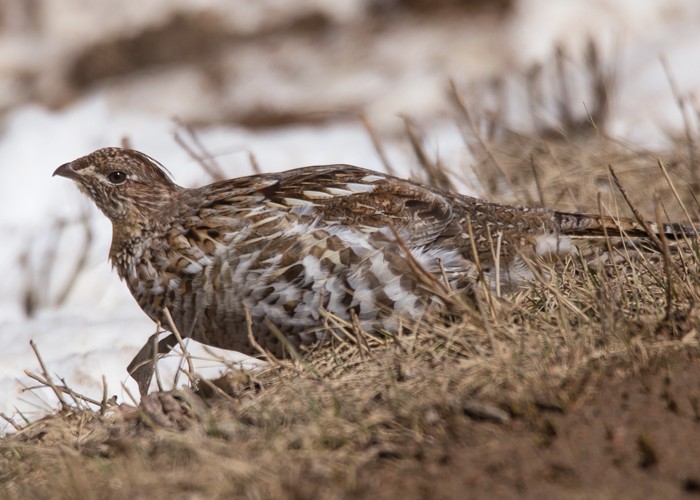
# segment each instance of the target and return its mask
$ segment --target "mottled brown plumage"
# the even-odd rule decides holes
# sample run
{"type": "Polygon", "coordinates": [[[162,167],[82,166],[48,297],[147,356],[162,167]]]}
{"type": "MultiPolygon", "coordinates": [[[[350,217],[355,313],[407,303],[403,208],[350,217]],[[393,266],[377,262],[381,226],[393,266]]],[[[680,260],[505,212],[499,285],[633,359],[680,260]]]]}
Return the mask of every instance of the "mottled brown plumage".
{"type": "MultiPolygon", "coordinates": [[[[396,331],[400,319],[406,326],[420,319],[428,309],[442,303],[430,282],[466,294],[477,275],[470,234],[486,280],[517,284],[532,280],[532,275],[522,256],[575,252],[578,240],[602,235],[604,228],[615,234],[645,236],[644,230],[632,221],[498,205],[348,165],[319,166],[229,180],[194,189],[178,187],[152,158],[133,150],[106,148],[59,167],[54,174],[74,179],[113,223],[113,239],[109,258],[145,313],[168,328],[162,309],[167,306],[180,333],[204,343],[256,355],[246,333],[245,307],[249,310],[258,344],[279,356],[285,350],[271,330],[277,329],[295,346],[312,343],[327,335],[324,311],[350,324],[354,317],[367,330],[396,331]],[[417,262],[429,277],[415,268],[417,262]]],[[[665,232],[689,231],[679,226],[664,226],[665,232]]]]}

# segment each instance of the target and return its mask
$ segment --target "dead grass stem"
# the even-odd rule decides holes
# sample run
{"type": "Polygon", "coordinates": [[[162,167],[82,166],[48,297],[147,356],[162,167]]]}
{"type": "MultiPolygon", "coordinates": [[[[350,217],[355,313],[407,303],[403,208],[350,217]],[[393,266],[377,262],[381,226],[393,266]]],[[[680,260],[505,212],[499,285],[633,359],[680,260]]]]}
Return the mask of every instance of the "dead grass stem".
{"type": "MultiPolygon", "coordinates": [[[[491,459],[504,440],[517,439],[528,428],[550,443],[557,431],[552,414],[563,414],[589,401],[612,373],[618,378],[636,377],[643,382],[654,366],[669,367],[674,356],[698,359],[699,254],[690,238],[656,238],[653,245],[607,233],[600,249],[547,262],[527,261],[538,280],[526,289],[478,288],[474,305],[451,301],[454,294],[440,279],[426,278],[424,284],[452,306],[448,315],[431,314],[394,336],[362,331],[357,325],[321,312],[327,325],[345,327],[349,335],[332,339],[329,348],[300,351],[287,342],[290,360],[277,360],[259,347],[268,368],[253,372],[233,369],[219,379],[173,391],[148,394],[137,404],[89,400],[55,383],[37,353],[43,374],[35,379],[52,388],[63,412],[23,426],[3,415],[17,431],[0,439],[0,494],[11,497],[100,498],[138,496],[147,491],[155,497],[339,498],[375,496],[393,485],[409,485],[403,489],[428,497],[435,485],[420,478],[432,478],[451,463],[462,465],[454,449],[479,451],[471,467],[491,459]]],[[[490,199],[506,202],[516,199],[559,200],[561,209],[588,207],[593,214],[618,216],[618,207],[628,207],[651,238],[650,219],[658,225],[677,214],[692,223],[689,207],[699,206],[692,193],[674,188],[683,185],[688,158],[673,151],[651,153],[608,138],[603,131],[608,102],[606,78],[594,52],[587,57],[595,101],[583,119],[566,99],[570,92],[562,53],[558,69],[560,127],[555,135],[547,124],[528,135],[507,129],[509,124],[493,120],[487,139],[475,127],[479,120],[453,82],[451,90],[459,115],[477,137],[468,144],[476,159],[474,168],[490,199]],[[662,207],[649,194],[676,204],[662,207]]],[[[434,186],[450,187],[444,168],[427,154],[413,125],[406,121],[406,132],[417,157],[434,186]]],[[[507,455],[492,471],[513,496],[521,493],[507,455]]],[[[497,262],[501,251],[499,234],[492,234],[493,251],[497,262]]],[[[485,276],[474,247],[474,260],[482,285],[485,276]]],[[[255,345],[252,323],[247,315],[248,339],[255,345]]],[[[211,165],[202,155],[192,153],[204,169],[211,165]]],[[[530,76],[531,100],[540,94],[530,76]]],[[[538,456],[548,449],[544,443],[535,450],[538,456]]],[[[192,366],[187,375],[196,381],[192,366]]]]}

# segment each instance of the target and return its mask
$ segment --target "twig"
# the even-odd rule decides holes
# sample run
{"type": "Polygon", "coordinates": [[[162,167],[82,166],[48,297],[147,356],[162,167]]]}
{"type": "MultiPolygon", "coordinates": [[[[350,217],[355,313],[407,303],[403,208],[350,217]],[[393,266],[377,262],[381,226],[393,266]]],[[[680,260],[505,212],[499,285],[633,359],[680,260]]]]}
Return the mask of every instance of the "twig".
{"type": "Polygon", "coordinates": [[[451,94],[457,106],[465,120],[472,130],[472,133],[479,143],[481,147],[491,161],[502,178],[506,183],[510,192],[516,192],[515,186],[512,180],[506,173],[506,171],[494,155],[492,149],[483,137],[478,128],[465,102],[458,91],[454,80],[450,80],[450,86],[451,94]]]}
{"type": "Polygon", "coordinates": [[[537,166],[535,161],[534,154],[530,153],[530,164],[538,194],[540,206],[545,206],[545,200],[544,193],[540,176],[537,166]]]}
{"type": "Polygon", "coordinates": [[[439,165],[434,164],[429,158],[425,151],[423,146],[414,129],[413,123],[408,117],[404,117],[405,128],[406,132],[415,154],[419,162],[428,175],[428,182],[435,187],[448,191],[455,191],[454,186],[443,168],[439,165]]]}
{"type": "Polygon", "coordinates": [[[627,194],[618,177],[612,165],[608,165],[609,170],[615,184],[627,203],[637,221],[645,231],[649,237],[654,243],[659,251],[662,251],[662,244],[657,235],[652,230],[647,222],[636,208],[627,194]]]}
{"type": "Polygon", "coordinates": [[[353,324],[328,311],[324,307],[319,310],[320,315],[324,318],[325,327],[330,333],[332,337],[341,343],[341,345],[356,346],[358,345],[359,341],[351,331],[353,324]],[[336,329],[343,330],[342,335],[336,331],[336,329]],[[333,325],[328,324],[329,320],[333,325]]]}
{"type": "Polygon", "coordinates": [[[360,342],[360,345],[365,347],[368,354],[371,354],[371,348],[367,339],[366,332],[362,328],[359,322],[359,319],[354,309],[351,309],[351,315],[353,331],[360,342]]]}
{"type": "MultiPolygon", "coordinates": [[[[36,345],[33,340],[30,340],[30,344],[41,367],[43,376],[44,376],[46,385],[50,387],[58,399],[61,405],[62,411],[69,411],[71,408],[64,399],[62,393],[59,389],[55,384],[49,374],[45,364],[40,354],[36,345]]],[[[38,379],[32,376],[31,372],[25,370],[25,374],[36,380],[38,379]]]]}
{"type": "MultiPolygon", "coordinates": [[[[665,320],[669,320],[672,318],[673,306],[672,300],[673,296],[672,291],[672,287],[673,283],[672,278],[672,266],[670,253],[667,239],[663,231],[659,231],[659,236],[662,246],[662,253],[664,261],[666,280],[665,292],[666,297],[665,320]]],[[[655,197],[655,210],[656,222],[658,227],[663,227],[660,202],[657,194],[655,197]]]]}
{"type": "Polygon", "coordinates": [[[84,229],[85,239],[78,258],[75,262],[75,267],[64,284],[61,290],[56,296],[54,303],[55,306],[61,306],[66,300],[76,283],[78,278],[86,266],[93,241],[93,233],[92,228],[89,222],[89,215],[86,211],[81,220],[84,229]]]}
{"type": "Polygon", "coordinates": [[[360,117],[364,127],[368,134],[375,150],[383,165],[387,173],[391,175],[397,175],[387,156],[374,128],[365,114],[363,112],[360,117]]]}
{"type": "MultiPolygon", "coordinates": [[[[495,284],[496,296],[500,298],[501,296],[501,284],[500,275],[501,263],[500,259],[501,255],[501,248],[503,232],[499,230],[497,233],[496,242],[494,246],[493,236],[491,233],[491,229],[489,225],[486,226],[489,244],[494,265],[495,284]]],[[[493,315],[494,320],[498,318],[493,315]]]]}
{"type": "Polygon", "coordinates": [[[274,366],[282,366],[281,361],[260,345],[254,335],[252,325],[252,320],[248,305],[246,303],[242,303],[246,324],[247,337],[252,346],[256,349],[265,360],[274,366]]]}
{"type": "Polygon", "coordinates": [[[6,421],[17,431],[21,430],[21,426],[15,423],[11,417],[7,416],[4,412],[0,412],[0,418],[4,419],[6,421]]]}
{"type": "Polygon", "coordinates": [[[107,384],[106,377],[103,373],[102,377],[102,383],[103,389],[102,396],[102,400],[100,404],[100,414],[103,415],[108,405],[108,388],[107,384]]]}
{"type": "Polygon", "coordinates": [[[671,71],[670,66],[666,57],[662,55],[660,61],[670,86],[673,96],[676,101],[682,116],[683,120],[688,150],[689,169],[693,178],[693,186],[696,190],[700,183],[700,172],[698,172],[698,168],[695,151],[696,151],[695,141],[691,127],[691,119],[688,113],[688,107],[686,103],[686,98],[682,96],[678,85],[671,71]]]}
{"type": "Polygon", "coordinates": [[[592,79],[593,101],[592,112],[588,115],[591,124],[596,131],[600,128],[605,129],[606,123],[609,115],[610,105],[611,91],[614,87],[615,79],[614,69],[609,68],[615,68],[614,64],[608,67],[608,72],[604,69],[597,46],[591,37],[588,42],[586,54],[586,62],[588,73],[592,79]]]}
{"type": "Polygon", "coordinates": [[[601,196],[601,192],[597,192],[597,200],[599,215],[601,219],[601,225],[603,232],[607,249],[609,256],[611,262],[616,276],[619,281],[621,276],[617,265],[615,261],[615,256],[606,225],[603,221],[604,216],[603,212],[601,196]]]}
{"type": "Polygon", "coordinates": [[[257,174],[261,174],[263,172],[262,171],[258,162],[254,154],[250,151],[248,151],[248,155],[249,161],[251,165],[252,170],[257,174]]]}
{"type": "MultiPolygon", "coordinates": [[[[265,318],[263,321],[273,334],[283,345],[291,357],[305,370],[309,373],[324,387],[330,392],[336,407],[340,408],[340,400],[332,386],[328,383],[320,373],[308,360],[304,359],[298,351],[276,326],[269,319],[265,318]]],[[[295,367],[291,367],[298,374],[304,373],[304,371],[295,367]]]]}
{"type": "Polygon", "coordinates": [[[286,336],[282,334],[278,327],[267,318],[263,318],[263,322],[268,328],[273,335],[278,339],[292,359],[298,362],[303,365],[305,362],[303,358],[296,348],[294,347],[286,336]]]}
{"type": "Polygon", "coordinates": [[[190,139],[200,152],[195,151],[180,135],[176,130],[174,134],[174,139],[202,168],[213,180],[218,181],[224,180],[226,177],[214,158],[206,149],[199,139],[193,128],[180,119],[174,120],[187,134],[190,139]]]}
{"type": "Polygon", "coordinates": [[[124,383],[122,383],[122,388],[127,395],[131,400],[133,404],[137,407],[139,406],[139,402],[138,401],[124,383]]]}
{"type": "Polygon", "coordinates": [[[693,221],[688,210],[679,195],[676,189],[674,184],[671,179],[665,166],[661,159],[657,159],[657,163],[663,174],[676,199],[685,215],[688,222],[693,229],[696,238],[699,237],[698,230],[693,221]]]}
{"type": "Polygon", "coordinates": [[[467,230],[469,237],[470,248],[472,255],[472,259],[477,271],[477,275],[482,286],[484,294],[487,299],[489,310],[493,315],[495,311],[491,302],[491,296],[488,287],[488,283],[486,283],[486,279],[476,246],[471,218],[468,214],[466,220],[467,224],[467,230]]]}
{"type": "Polygon", "coordinates": [[[180,347],[183,353],[183,355],[187,363],[188,367],[187,375],[193,385],[196,385],[197,379],[191,357],[177,328],[172,317],[168,308],[164,306],[163,312],[170,327],[172,332],[175,336],[180,347]]]}
{"type": "Polygon", "coordinates": [[[525,75],[525,82],[528,99],[527,100],[529,115],[532,120],[533,130],[541,130],[545,128],[541,118],[541,114],[537,111],[543,107],[544,100],[541,83],[543,71],[543,65],[540,63],[535,63],[530,66],[525,75]]]}
{"type": "Polygon", "coordinates": [[[159,351],[158,346],[159,342],[158,335],[160,328],[160,324],[161,323],[157,322],[156,331],[154,335],[150,338],[152,339],[153,353],[151,361],[153,369],[153,374],[156,380],[157,389],[159,392],[163,391],[163,387],[162,382],[160,375],[160,371],[158,367],[158,359],[159,351]]]}
{"type": "Polygon", "coordinates": [[[56,261],[58,254],[59,243],[65,231],[67,225],[67,221],[63,219],[58,219],[53,222],[48,243],[45,251],[43,255],[42,264],[38,272],[41,280],[41,284],[33,283],[32,287],[38,304],[46,303],[50,301],[46,296],[46,292],[50,287],[50,282],[55,275],[52,271],[56,268],[56,261]]]}
{"type": "Polygon", "coordinates": [[[413,254],[403,240],[393,224],[389,223],[388,226],[395,238],[396,242],[404,253],[407,262],[412,270],[423,283],[426,289],[431,291],[447,304],[462,306],[456,300],[449,287],[444,286],[433,274],[428,272],[424,268],[415,258],[413,254]]]}
{"type": "Polygon", "coordinates": [[[101,406],[101,402],[77,392],[65,386],[56,386],[50,378],[46,377],[42,377],[28,370],[24,370],[25,375],[45,386],[51,387],[61,403],[63,411],[68,411],[72,409],[65,401],[61,395],[65,394],[75,399],[79,399],[96,406],[101,406]]]}
{"type": "Polygon", "coordinates": [[[440,273],[446,288],[449,292],[452,292],[452,288],[447,276],[444,265],[444,262],[442,258],[438,258],[437,260],[440,271],[440,273]]]}
{"type": "Polygon", "coordinates": [[[567,132],[572,132],[575,128],[575,121],[571,107],[571,101],[569,85],[569,80],[565,68],[565,56],[564,51],[561,45],[557,45],[554,58],[556,71],[556,80],[559,87],[557,107],[559,111],[559,115],[562,122],[563,130],[567,132]]]}

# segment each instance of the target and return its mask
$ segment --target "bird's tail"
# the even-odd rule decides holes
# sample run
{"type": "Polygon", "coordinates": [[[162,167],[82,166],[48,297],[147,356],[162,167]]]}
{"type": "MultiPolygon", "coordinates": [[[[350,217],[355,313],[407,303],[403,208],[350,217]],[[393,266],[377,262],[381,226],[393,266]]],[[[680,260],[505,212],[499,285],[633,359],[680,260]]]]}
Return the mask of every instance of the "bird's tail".
{"type": "Polygon", "coordinates": [[[617,218],[609,216],[588,215],[563,212],[555,212],[555,217],[562,233],[571,237],[594,237],[601,236],[631,238],[658,238],[662,236],[669,240],[683,240],[700,238],[700,226],[678,223],[666,223],[646,222],[642,223],[633,218],[617,218]]]}

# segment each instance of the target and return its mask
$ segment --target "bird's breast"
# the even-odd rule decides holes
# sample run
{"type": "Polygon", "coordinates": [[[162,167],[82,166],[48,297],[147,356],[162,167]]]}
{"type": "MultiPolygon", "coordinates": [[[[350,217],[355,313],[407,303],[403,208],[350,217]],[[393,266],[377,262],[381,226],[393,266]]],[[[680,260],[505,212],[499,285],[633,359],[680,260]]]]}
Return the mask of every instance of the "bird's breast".
{"type": "Polygon", "coordinates": [[[438,277],[463,272],[466,264],[457,250],[438,248],[414,248],[410,260],[390,229],[356,227],[324,221],[319,216],[290,219],[260,213],[229,230],[220,225],[195,226],[168,234],[167,244],[153,242],[142,245],[142,251],[126,260],[120,273],[144,312],[167,328],[163,311],[167,306],[180,333],[214,346],[254,353],[248,341],[247,330],[248,319],[261,342],[272,339],[271,327],[299,344],[311,343],[327,333],[327,327],[349,327],[356,321],[368,331],[378,328],[390,331],[421,317],[433,298],[416,274],[412,261],[438,277]]]}

